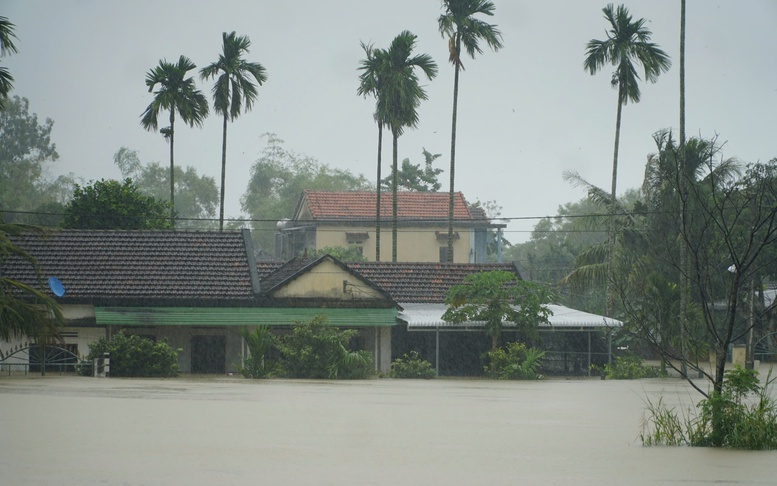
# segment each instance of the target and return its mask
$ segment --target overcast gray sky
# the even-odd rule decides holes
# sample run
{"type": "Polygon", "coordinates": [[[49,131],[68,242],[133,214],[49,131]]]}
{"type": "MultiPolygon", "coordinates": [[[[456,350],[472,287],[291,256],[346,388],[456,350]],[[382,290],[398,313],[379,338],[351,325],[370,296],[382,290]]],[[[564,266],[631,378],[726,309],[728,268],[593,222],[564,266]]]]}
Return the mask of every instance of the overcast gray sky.
{"type": "MultiPolygon", "coordinates": [[[[2,60],[16,79],[14,94],[30,99],[31,111],[55,121],[53,137],[60,154],[52,175],[72,172],[86,180],[120,177],[111,157],[122,145],[139,151],[142,162],[168,162],[168,147],[160,134],[143,130],[139,116],[153,98],[144,85],[145,73],[164,58],[174,62],[183,53],[201,67],[218,59],[223,31],[249,36],[253,45],[247,59],[263,63],[269,75],[253,110],[228,126],[226,213],[230,217],[238,216],[249,173],[266,142],[260,135],[272,131],[286,142],[286,148],[374,180],[377,130],[372,119],[374,101],[356,96],[358,63],[363,57],[360,40],[384,48],[405,28],[418,36],[417,53],[429,53],[440,65],[440,75],[427,85],[429,99],[420,107],[420,126],[399,138],[400,157],[422,164],[422,147],[443,155],[438,162],[447,191],[453,72],[447,61],[447,43],[436,30],[441,8],[439,0],[222,1],[173,0],[85,1],[0,0],[0,14],[15,22],[19,53],[2,60]]],[[[563,170],[575,170],[594,184],[609,188],[617,95],[610,87],[610,68],[593,77],[582,69],[586,41],[605,38],[604,0],[550,1],[496,0],[496,15],[489,19],[502,31],[505,47],[496,53],[487,50],[475,60],[466,59],[460,82],[456,185],[470,202],[494,200],[503,207],[502,216],[510,218],[507,237],[515,242],[527,239],[537,216],[554,215],[558,206],[582,198],[584,193],[562,181],[563,170]]],[[[686,65],[688,135],[718,136],[725,143],[725,154],[747,162],[766,161],[777,156],[775,117],[777,102],[777,3],[773,0],[688,0],[686,65]]],[[[625,3],[635,18],[646,18],[655,42],[671,55],[674,67],[654,85],[642,85],[642,102],[624,108],[620,154],[619,191],[640,186],[647,154],[654,152],[653,132],[678,126],[680,0],[634,0],[625,3]]],[[[176,132],[176,163],[218,178],[220,171],[221,121],[212,115],[201,129],[180,126],[176,132]]],[[[210,83],[197,82],[210,98],[210,83]]],[[[383,157],[390,161],[390,142],[383,157]]]]}

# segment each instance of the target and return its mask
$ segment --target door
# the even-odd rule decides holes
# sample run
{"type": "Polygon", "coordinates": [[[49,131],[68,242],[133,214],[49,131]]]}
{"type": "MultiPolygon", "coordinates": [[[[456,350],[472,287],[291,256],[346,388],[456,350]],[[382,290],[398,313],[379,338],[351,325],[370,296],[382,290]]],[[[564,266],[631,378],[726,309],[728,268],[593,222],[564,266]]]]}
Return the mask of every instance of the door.
{"type": "Polygon", "coordinates": [[[225,374],[226,343],[226,337],[217,335],[199,335],[191,337],[191,373],[210,373],[225,374]]]}

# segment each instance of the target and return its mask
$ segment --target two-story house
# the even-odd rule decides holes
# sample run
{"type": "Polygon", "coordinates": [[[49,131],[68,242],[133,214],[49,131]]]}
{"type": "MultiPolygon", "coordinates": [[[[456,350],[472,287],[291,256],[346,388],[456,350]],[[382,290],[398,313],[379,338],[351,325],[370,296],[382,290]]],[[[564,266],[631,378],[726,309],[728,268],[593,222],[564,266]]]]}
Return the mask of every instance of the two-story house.
{"type": "MultiPolygon", "coordinates": [[[[287,260],[308,251],[330,247],[347,247],[354,244],[368,261],[376,261],[376,193],[367,191],[325,191],[305,190],[301,196],[292,219],[279,222],[276,240],[276,257],[287,260]]],[[[432,192],[404,192],[397,193],[397,260],[408,262],[438,262],[447,261],[449,194],[432,192]]],[[[453,263],[485,263],[490,229],[501,230],[505,225],[491,223],[481,208],[471,208],[460,191],[454,194],[454,227],[453,263]]],[[[381,260],[390,260],[392,253],[392,193],[381,193],[380,239],[381,260]]]]}

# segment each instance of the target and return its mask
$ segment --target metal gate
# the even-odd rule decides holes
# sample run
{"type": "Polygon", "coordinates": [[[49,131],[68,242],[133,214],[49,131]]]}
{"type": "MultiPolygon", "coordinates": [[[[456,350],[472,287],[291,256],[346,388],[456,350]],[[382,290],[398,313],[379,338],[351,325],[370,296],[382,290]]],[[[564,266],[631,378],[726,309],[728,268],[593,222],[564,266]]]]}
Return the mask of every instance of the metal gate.
{"type": "Polygon", "coordinates": [[[755,343],[753,353],[754,355],[754,359],[758,359],[762,361],[772,361],[777,359],[777,332],[772,332],[763,336],[755,343]]]}
{"type": "Polygon", "coordinates": [[[28,344],[14,348],[4,354],[0,351],[0,373],[9,375],[13,373],[23,374],[38,373],[44,376],[46,372],[65,373],[74,373],[80,360],[77,354],[70,350],[56,345],[48,345],[28,344]]]}

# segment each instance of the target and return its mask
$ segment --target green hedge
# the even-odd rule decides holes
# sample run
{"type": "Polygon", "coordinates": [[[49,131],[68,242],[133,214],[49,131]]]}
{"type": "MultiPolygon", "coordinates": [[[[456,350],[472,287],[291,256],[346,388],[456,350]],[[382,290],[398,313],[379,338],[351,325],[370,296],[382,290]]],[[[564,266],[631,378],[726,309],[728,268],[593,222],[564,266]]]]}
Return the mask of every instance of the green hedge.
{"type": "Polygon", "coordinates": [[[112,337],[112,339],[102,338],[90,344],[90,353],[87,359],[91,360],[97,357],[101,357],[106,353],[110,353],[110,376],[119,377],[169,377],[178,375],[177,355],[180,350],[174,350],[164,341],[155,342],[151,340],[134,335],[128,336],[121,331],[112,337]]]}

